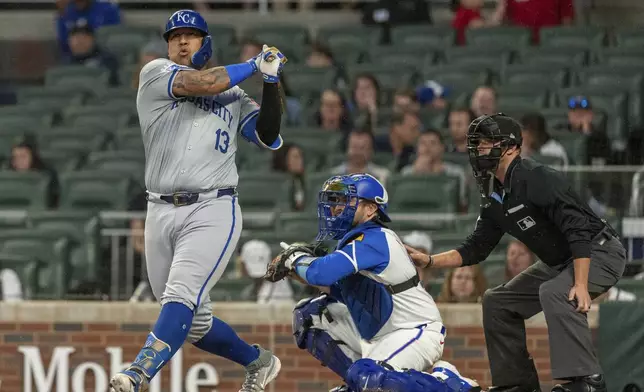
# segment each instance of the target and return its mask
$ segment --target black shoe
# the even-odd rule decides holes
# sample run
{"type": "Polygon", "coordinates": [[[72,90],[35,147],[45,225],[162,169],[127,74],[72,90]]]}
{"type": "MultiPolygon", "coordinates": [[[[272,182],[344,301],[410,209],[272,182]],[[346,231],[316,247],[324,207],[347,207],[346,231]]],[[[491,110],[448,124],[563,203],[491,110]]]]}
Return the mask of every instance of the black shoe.
{"type": "Polygon", "coordinates": [[[592,375],[578,378],[573,381],[568,383],[555,385],[551,392],[607,392],[607,388],[605,382],[605,380],[602,374],[595,374],[597,375],[592,375]]]}
{"type": "Polygon", "coordinates": [[[494,387],[490,387],[487,392],[541,392],[540,385],[522,385],[510,386],[494,387]]]}

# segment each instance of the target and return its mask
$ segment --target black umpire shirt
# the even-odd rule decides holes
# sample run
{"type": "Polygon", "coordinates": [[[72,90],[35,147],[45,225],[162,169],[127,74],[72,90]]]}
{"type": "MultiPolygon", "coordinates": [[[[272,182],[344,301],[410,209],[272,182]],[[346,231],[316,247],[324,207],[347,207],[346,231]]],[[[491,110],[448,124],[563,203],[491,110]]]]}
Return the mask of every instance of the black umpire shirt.
{"type": "Polygon", "coordinates": [[[551,266],[561,264],[575,258],[590,258],[592,241],[607,226],[573,190],[563,174],[534,161],[517,157],[509,165],[503,185],[496,178],[490,206],[482,208],[474,231],[457,250],[463,258],[463,265],[476,264],[486,259],[506,232],[525,244],[540,260],[551,266]]]}

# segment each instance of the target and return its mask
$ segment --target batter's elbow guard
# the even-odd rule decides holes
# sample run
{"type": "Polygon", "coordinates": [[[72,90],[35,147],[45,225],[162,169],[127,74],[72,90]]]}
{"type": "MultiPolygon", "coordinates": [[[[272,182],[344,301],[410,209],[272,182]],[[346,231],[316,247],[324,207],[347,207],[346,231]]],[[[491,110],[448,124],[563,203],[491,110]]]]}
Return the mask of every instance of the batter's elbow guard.
{"type": "Polygon", "coordinates": [[[213,53],[212,43],[212,39],[210,35],[206,35],[203,39],[201,48],[193,54],[192,59],[192,63],[196,69],[201,69],[207,65],[213,53]]]}

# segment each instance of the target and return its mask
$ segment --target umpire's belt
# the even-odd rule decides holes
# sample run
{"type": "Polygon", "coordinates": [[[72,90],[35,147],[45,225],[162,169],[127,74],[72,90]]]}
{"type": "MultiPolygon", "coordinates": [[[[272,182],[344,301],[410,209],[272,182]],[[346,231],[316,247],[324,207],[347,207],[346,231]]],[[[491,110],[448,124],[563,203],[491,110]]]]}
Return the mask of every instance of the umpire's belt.
{"type": "Polygon", "coordinates": [[[218,198],[224,196],[231,196],[236,194],[236,188],[232,187],[228,188],[224,188],[198,193],[200,192],[179,192],[169,195],[164,195],[151,192],[147,192],[147,200],[152,202],[172,204],[175,206],[184,206],[193,204],[199,201],[203,201],[218,198]]]}

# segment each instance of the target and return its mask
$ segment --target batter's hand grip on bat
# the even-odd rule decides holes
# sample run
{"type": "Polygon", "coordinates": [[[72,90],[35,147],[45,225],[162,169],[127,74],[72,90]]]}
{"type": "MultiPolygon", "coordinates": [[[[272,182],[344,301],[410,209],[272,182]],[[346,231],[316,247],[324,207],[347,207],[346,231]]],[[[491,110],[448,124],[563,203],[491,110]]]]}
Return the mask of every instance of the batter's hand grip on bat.
{"type": "Polygon", "coordinates": [[[280,242],[280,245],[283,250],[284,250],[288,249],[291,245],[288,244],[284,242],[280,242]]]}

